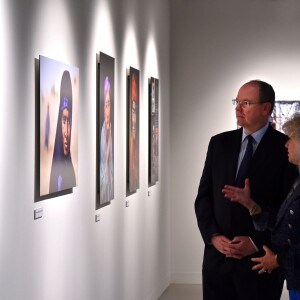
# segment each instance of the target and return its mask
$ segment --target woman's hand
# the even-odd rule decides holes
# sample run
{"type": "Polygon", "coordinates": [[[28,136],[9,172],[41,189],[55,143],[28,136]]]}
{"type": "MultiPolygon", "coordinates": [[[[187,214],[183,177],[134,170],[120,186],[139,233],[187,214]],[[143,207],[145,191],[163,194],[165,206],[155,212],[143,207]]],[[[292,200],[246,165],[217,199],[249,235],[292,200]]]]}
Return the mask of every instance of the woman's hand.
{"type": "Polygon", "coordinates": [[[271,250],[266,246],[263,246],[264,252],[265,250],[265,255],[262,257],[253,258],[251,259],[252,261],[258,263],[252,267],[252,270],[258,270],[258,273],[261,274],[267,272],[270,274],[272,271],[278,267],[279,267],[279,265],[277,261],[277,255],[271,250]]]}
{"type": "Polygon", "coordinates": [[[250,183],[249,178],[245,179],[245,184],[244,188],[240,188],[228,185],[225,185],[222,191],[224,194],[225,198],[229,198],[232,202],[236,202],[242,205],[248,209],[250,211],[256,203],[251,199],[250,194],[250,183]]]}

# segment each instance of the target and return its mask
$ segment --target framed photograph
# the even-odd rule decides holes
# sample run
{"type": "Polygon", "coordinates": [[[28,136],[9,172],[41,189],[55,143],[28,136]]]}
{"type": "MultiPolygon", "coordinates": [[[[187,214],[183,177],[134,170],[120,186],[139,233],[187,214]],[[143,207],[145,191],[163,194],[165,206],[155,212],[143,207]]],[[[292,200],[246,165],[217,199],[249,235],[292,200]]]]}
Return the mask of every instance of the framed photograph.
{"type": "Polygon", "coordinates": [[[40,87],[40,137],[39,142],[40,164],[39,168],[40,188],[40,196],[61,192],[72,188],[78,186],[78,112],[79,90],[79,68],[71,66],[40,55],[39,59],[40,75],[40,79],[39,83],[40,87]]]}
{"type": "Polygon", "coordinates": [[[96,198],[96,209],[110,204],[110,201],[114,199],[114,77],[115,59],[101,52],[100,53],[99,74],[98,79],[97,116],[97,179],[98,195],[96,198]]]}
{"type": "Polygon", "coordinates": [[[158,98],[159,92],[159,80],[152,77],[149,80],[149,163],[148,167],[149,173],[149,186],[154,185],[158,180],[158,176],[159,170],[158,166],[159,150],[159,96],[158,98]]]}
{"type": "Polygon", "coordinates": [[[127,195],[129,195],[136,192],[139,187],[139,71],[131,67],[129,70],[127,89],[127,152],[127,195]]]}
{"type": "Polygon", "coordinates": [[[270,118],[270,121],[273,127],[278,130],[282,132],[282,126],[286,120],[292,116],[295,112],[299,112],[300,110],[300,100],[293,100],[291,101],[275,101],[274,109],[270,118]]]}

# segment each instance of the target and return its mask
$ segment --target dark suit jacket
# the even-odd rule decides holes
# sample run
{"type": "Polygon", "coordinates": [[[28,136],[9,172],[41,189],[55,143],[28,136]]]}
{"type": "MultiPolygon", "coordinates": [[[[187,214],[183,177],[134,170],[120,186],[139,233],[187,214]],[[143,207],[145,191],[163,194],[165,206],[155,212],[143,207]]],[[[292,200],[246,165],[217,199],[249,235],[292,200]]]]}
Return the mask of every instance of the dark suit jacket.
{"type": "MultiPolygon", "coordinates": [[[[234,186],[238,159],[241,144],[242,134],[242,128],[219,134],[211,138],[195,204],[195,210],[199,228],[207,249],[208,248],[214,248],[210,244],[211,237],[215,234],[221,234],[231,239],[237,236],[250,236],[256,245],[261,248],[263,244],[270,244],[270,235],[266,232],[260,232],[255,230],[252,220],[247,209],[240,205],[224,198],[222,190],[225,184],[234,186]]],[[[251,195],[254,200],[265,210],[269,210],[272,214],[276,212],[290,189],[294,179],[298,173],[296,167],[288,162],[287,150],[285,148],[285,144],[287,140],[287,136],[277,131],[270,125],[258,146],[253,156],[249,170],[248,178],[250,179],[251,195]]],[[[205,250],[204,261],[204,265],[207,263],[213,267],[214,262],[214,258],[222,259],[226,259],[223,255],[216,251],[210,255],[205,250]]]]}
{"type": "Polygon", "coordinates": [[[278,255],[278,260],[280,265],[284,271],[285,278],[287,282],[287,288],[293,290],[300,290],[300,184],[298,184],[293,193],[285,201],[282,205],[278,213],[277,220],[272,233],[272,243],[274,250],[278,255]]]}

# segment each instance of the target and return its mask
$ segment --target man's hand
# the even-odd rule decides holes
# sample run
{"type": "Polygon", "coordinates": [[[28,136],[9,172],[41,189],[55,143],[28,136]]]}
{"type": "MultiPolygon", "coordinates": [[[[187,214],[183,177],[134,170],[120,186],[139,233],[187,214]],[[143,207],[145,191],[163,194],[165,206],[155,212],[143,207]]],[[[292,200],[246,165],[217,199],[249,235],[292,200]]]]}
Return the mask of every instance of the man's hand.
{"type": "Polygon", "coordinates": [[[232,243],[230,242],[232,241],[225,236],[223,235],[212,236],[211,242],[216,249],[221,253],[227,256],[231,252],[228,252],[228,244],[232,243]]]}
{"type": "Polygon", "coordinates": [[[229,257],[237,259],[241,259],[250,255],[254,254],[256,251],[256,249],[254,245],[248,236],[237,236],[228,244],[224,246],[224,252],[227,252],[226,257],[229,257]]]}

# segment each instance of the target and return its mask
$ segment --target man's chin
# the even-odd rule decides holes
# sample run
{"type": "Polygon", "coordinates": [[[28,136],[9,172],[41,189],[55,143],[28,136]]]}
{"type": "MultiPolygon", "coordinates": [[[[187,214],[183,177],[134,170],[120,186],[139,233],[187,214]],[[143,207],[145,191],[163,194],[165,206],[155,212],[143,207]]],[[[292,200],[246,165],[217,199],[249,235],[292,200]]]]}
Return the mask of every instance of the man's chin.
{"type": "Polygon", "coordinates": [[[244,124],[243,120],[241,118],[237,118],[237,121],[236,122],[238,126],[243,126],[244,124]]]}

